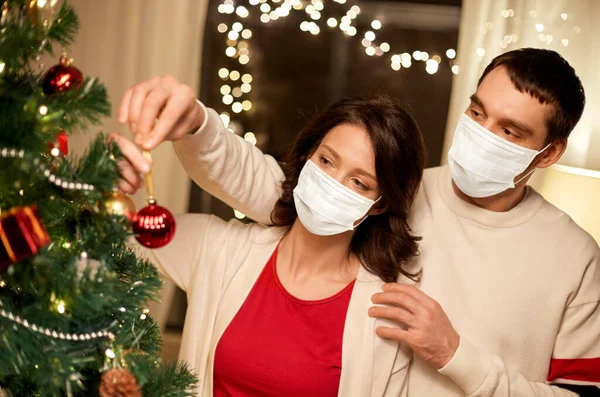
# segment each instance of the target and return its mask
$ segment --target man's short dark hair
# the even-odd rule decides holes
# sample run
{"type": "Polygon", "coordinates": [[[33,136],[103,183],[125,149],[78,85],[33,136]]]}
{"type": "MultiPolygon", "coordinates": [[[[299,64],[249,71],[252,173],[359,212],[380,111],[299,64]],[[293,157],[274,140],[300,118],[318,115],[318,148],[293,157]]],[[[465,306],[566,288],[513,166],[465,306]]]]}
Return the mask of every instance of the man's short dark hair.
{"type": "Polygon", "coordinates": [[[512,82],[517,90],[528,93],[543,104],[549,104],[553,106],[554,110],[546,122],[548,130],[547,144],[562,139],[567,139],[582,115],[585,103],[585,95],[583,86],[575,71],[563,57],[554,51],[544,49],[528,48],[522,48],[499,55],[486,67],[478,83],[478,87],[489,72],[498,67],[505,67],[512,82]]]}

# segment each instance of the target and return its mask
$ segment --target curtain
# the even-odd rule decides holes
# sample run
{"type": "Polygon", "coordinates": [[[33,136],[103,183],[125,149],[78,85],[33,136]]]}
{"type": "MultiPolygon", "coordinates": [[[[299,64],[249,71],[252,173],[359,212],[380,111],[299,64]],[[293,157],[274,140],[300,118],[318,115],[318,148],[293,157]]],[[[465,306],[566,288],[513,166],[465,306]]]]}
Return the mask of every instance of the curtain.
{"type": "Polygon", "coordinates": [[[557,51],[574,67],[582,82],[586,92],[587,102],[584,114],[569,140],[568,150],[561,160],[561,164],[585,168],[600,170],[600,46],[596,45],[600,34],[600,0],[463,0],[457,59],[460,69],[458,75],[454,76],[449,113],[447,122],[442,163],[446,163],[447,153],[451,145],[455,128],[460,116],[468,106],[470,95],[475,92],[478,79],[487,65],[495,56],[510,50],[523,47],[533,47],[551,49],[557,51]]]}
{"type": "MultiPolygon", "coordinates": [[[[75,43],[70,49],[70,56],[74,58],[73,64],[88,76],[96,76],[106,85],[112,105],[112,116],[103,120],[101,128],[92,128],[85,133],[72,136],[69,143],[70,149],[74,154],[81,154],[98,131],[118,131],[129,134],[126,126],[119,125],[115,119],[121,97],[127,88],[152,76],[171,74],[198,92],[199,88],[202,43],[208,0],[104,0],[100,1],[70,0],[79,15],[81,27],[75,43]]],[[[179,163],[170,145],[164,144],[153,151],[154,167],[155,195],[159,203],[175,213],[187,212],[188,207],[190,181],[179,163]]],[[[161,303],[150,305],[151,314],[163,330],[169,313],[175,290],[174,285],[166,281],[161,296],[161,303]]],[[[146,192],[142,190],[133,197],[138,209],[145,205],[146,192]]],[[[45,59],[46,68],[58,60],[45,59]]]]}

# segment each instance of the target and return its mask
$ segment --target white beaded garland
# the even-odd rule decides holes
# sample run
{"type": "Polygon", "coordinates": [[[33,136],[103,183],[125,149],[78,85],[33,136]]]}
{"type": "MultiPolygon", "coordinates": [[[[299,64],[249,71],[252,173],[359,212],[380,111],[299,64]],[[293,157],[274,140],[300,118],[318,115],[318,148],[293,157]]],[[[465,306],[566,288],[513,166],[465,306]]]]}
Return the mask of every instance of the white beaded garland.
{"type": "MultiPolygon", "coordinates": [[[[65,189],[74,190],[92,191],[95,190],[95,186],[85,183],[73,182],[65,181],[61,179],[55,175],[48,169],[44,165],[40,165],[40,161],[37,157],[33,160],[34,165],[38,166],[43,173],[43,174],[49,181],[57,186],[65,189]]],[[[25,154],[24,150],[19,150],[12,148],[1,148],[0,153],[1,157],[8,158],[24,158],[25,154]]]]}
{"type": "Polygon", "coordinates": [[[24,327],[33,331],[56,339],[81,341],[102,338],[114,339],[115,335],[111,332],[105,330],[103,331],[81,334],[66,334],[45,328],[36,326],[35,324],[30,324],[27,320],[23,319],[18,316],[4,310],[0,308],[0,316],[8,319],[24,327]]]}

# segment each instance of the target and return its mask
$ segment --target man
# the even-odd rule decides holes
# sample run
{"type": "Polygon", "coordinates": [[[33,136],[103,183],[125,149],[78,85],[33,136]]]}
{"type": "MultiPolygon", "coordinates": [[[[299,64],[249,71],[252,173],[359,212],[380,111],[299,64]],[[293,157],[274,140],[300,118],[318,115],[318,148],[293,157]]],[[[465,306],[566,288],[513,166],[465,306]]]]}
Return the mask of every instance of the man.
{"type": "MultiPolygon", "coordinates": [[[[458,125],[446,166],[427,170],[413,207],[410,223],[415,233],[424,237],[413,266],[424,269],[418,288],[403,282],[386,285],[383,292],[373,296],[374,307],[368,312],[371,316],[394,321],[399,327],[377,327],[379,336],[407,343],[416,355],[409,374],[409,397],[481,396],[574,396],[570,389],[582,395],[598,395],[600,375],[600,251],[595,241],[569,218],[525,185],[535,168],[546,168],[558,161],[566,149],[568,137],[582,114],[585,101],[582,84],[568,63],[552,50],[520,49],[496,57],[483,73],[469,106],[458,125]]],[[[126,92],[119,113],[119,122],[128,123],[138,145],[150,150],[164,140],[171,140],[187,172],[200,186],[257,221],[267,223],[278,194],[282,171],[273,159],[224,129],[217,114],[197,104],[189,90],[169,77],[151,79],[126,92]]],[[[149,166],[134,145],[117,134],[115,138],[130,163],[122,163],[122,189],[132,193],[142,183],[135,170],[147,171],[149,166]]]]}

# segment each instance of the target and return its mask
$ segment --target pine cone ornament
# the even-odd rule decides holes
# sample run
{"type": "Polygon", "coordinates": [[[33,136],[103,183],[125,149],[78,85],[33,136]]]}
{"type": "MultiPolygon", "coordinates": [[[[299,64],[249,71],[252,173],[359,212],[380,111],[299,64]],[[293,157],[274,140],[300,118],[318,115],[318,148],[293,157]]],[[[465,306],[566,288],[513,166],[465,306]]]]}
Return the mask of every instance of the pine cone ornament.
{"type": "Polygon", "coordinates": [[[125,368],[115,368],[109,370],[102,375],[101,382],[99,389],[99,395],[102,397],[140,397],[142,396],[140,388],[135,377],[125,368]]]}

